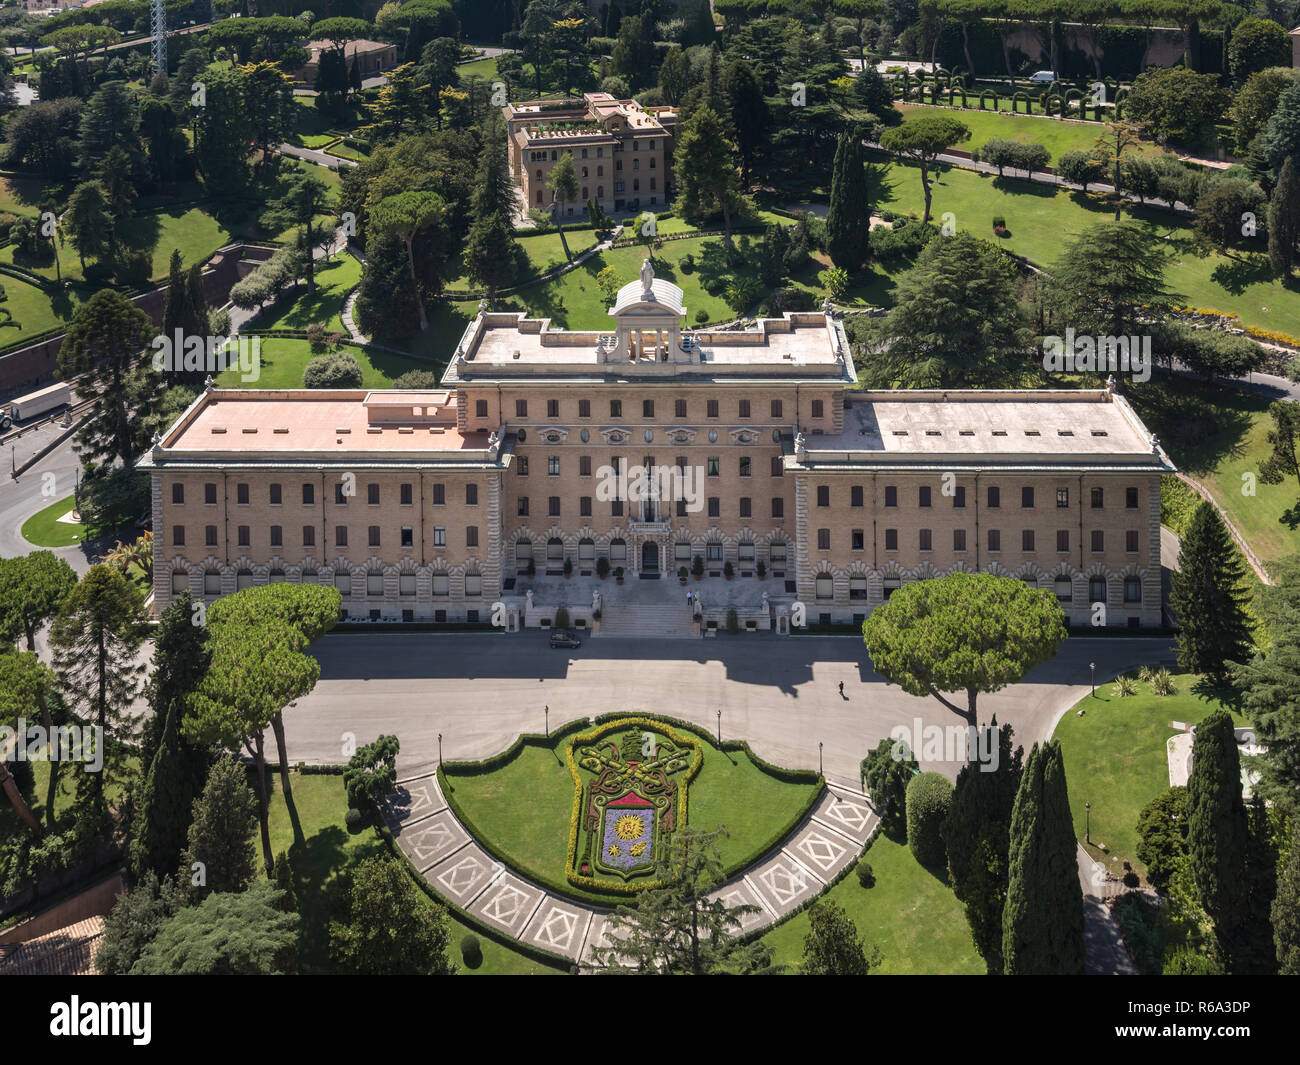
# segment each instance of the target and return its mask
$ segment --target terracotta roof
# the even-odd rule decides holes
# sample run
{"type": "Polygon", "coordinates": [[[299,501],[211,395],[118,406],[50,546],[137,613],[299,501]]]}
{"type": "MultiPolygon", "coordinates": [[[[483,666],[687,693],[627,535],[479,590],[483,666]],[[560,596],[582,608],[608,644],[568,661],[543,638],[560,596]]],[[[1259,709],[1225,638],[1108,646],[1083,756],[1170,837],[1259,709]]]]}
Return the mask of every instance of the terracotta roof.
{"type": "Polygon", "coordinates": [[[0,945],[0,976],[27,976],[50,975],[58,976],[93,975],[93,954],[104,933],[104,917],[96,916],[35,938],[24,943],[0,945]]]}

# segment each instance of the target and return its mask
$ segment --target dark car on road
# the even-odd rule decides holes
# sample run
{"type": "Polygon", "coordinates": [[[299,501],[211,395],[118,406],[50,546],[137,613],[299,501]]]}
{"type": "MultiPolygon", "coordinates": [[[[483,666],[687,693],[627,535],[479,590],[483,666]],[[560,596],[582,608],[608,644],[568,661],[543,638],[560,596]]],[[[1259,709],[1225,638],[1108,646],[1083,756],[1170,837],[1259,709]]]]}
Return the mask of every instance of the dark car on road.
{"type": "Polygon", "coordinates": [[[550,646],[557,648],[576,648],[580,646],[580,641],[573,633],[568,630],[563,629],[553,630],[550,636],[550,646]]]}

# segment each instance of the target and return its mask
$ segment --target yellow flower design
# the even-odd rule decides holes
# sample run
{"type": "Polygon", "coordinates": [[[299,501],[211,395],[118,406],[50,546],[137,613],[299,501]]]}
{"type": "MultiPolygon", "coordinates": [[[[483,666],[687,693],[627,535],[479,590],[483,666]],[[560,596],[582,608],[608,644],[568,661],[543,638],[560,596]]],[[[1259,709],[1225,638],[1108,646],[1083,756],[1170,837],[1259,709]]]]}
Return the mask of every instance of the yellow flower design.
{"type": "Polygon", "coordinates": [[[646,849],[646,841],[640,841],[630,846],[630,854],[634,857],[638,857],[644,853],[646,849]]]}
{"type": "Polygon", "coordinates": [[[617,818],[614,828],[619,839],[626,841],[637,839],[643,833],[643,823],[640,817],[632,815],[624,815],[617,818]]]}
{"type": "Polygon", "coordinates": [[[618,855],[619,851],[617,844],[610,844],[607,850],[607,855],[613,857],[618,855]]]}

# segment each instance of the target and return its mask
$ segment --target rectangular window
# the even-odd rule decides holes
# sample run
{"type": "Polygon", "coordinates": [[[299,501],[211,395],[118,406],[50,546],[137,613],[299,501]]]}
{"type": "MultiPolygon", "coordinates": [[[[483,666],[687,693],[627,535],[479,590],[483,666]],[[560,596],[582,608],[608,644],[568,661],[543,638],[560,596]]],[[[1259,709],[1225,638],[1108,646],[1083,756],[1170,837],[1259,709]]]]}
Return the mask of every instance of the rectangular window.
{"type": "Polygon", "coordinates": [[[779,399],[773,399],[770,403],[770,415],[772,419],[777,420],[782,418],[783,402],[779,399]]]}
{"type": "Polygon", "coordinates": [[[920,486],[918,504],[922,508],[929,508],[932,504],[932,495],[930,486],[920,486]]]}
{"type": "Polygon", "coordinates": [[[437,506],[445,505],[445,484],[441,483],[436,483],[432,485],[432,505],[437,506]]]}
{"type": "Polygon", "coordinates": [[[470,483],[465,485],[465,505],[474,506],[478,505],[478,488],[477,484],[470,483]]]}
{"type": "Polygon", "coordinates": [[[679,517],[687,517],[687,500],[683,498],[678,498],[675,503],[675,514],[679,517]]]}
{"type": "Polygon", "coordinates": [[[896,551],[898,548],[898,531],[895,529],[885,529],[885,551],[896,551]]]}
{"type": "MultiPolygon", "coordinates": [[[[432,575],[432,594],[436,597],[445,597],[450,595],[450,578],[448,574],[442,573],[436,573],[432,575]]],[[[440,612],[443,613],[445,618],[445,612],[440,612]]]]}
{"type": "Polygon", "coordinates": [[[1069,507],[1069,488],[1058,488],[1056,492],[1056,507],[1059,509],[1065,509],[1069,507]]]}
{"type": "Polygon", "coordinates": [[[817,506],[820,508],[825,508],[830,506],[830,487],[827,485],[819,485],[817,488],[817,506]]]}
{"type": "Polygon", "coordinates": [[[817,399],[811,402],[811,417],[814,419],[821,419],[824,415],[824,400],[817,399]]]}
{"type": "Polygon", "coordinates": [[[549,516],[554,517],[560,516],[561,512],[561,497],[557,496],[548,496],[549,506],[549,516]]]}
{"type": "Polygon", "coordinates": [[[1090,535],[1091,545],[1091,551],[1094,553],[1100,553],[1104,552],[1104,532],[1101,530],[1093,530],[1090,535]]]}
{"type": "Polygon", "coordinates": [[[1130,553],[1136,553],[1139,549],[1139,532],[1135,530],[1130,530],[1125,532],[1126,551],[1130,553]]]}
{"type": "Polygon", "coordinates": [[[585,455],[579,457],[579,474],[583,477],[590,477],[592,474],[591,457],[585,455]]]}
{"type": "Polygon", "coordinates": [[[172,486],[172,505],[184,505],[184,485],[180,483],[174,483],[172,486]]]}
{"type": "Polygon", "coordinates": [[[919,529],[918,543],[919,551],[928,552],[932,550],[932,533],[930,529],[919,529]]]}
{"type": "Polygon", "coordinates": [[[217,487],[215,483],[206,483],[204,487],[204,500],[206,505],[215,505],[217,502],[217,487]]]}
{"type": "Polygon", "coordinates": [[[372,525],[368,527],[368,546],[372,548],[377,548],[381,546],[381,527],[376,525],[372,525]]]}
{"type": "Polygon", "coordinates": [[[556,399],[547,399],[547,418],[559,418],[559,401],[556,399]]]}
{"type": "Polygon", "coordinates": [[[1093,487],[1090,492],[1092,509],[1103,509],[1103,502],[1104,496],[1102,487],[1093,487]]]}
{"type": "Polygon", "coordinates": [[[465,576],[465,593],[467,597],[478,597],[482,595],[482,576],[478,573],[467,573],[465,576]]]}
{"type": "Polygon", "coordinates": [[[953,505],[955,509],[964,509],[966,505],[966,494],[964,486],[956,486],[955,490],[953,505]]]}
{"type": "Polygon", "coordinates": [[[720,516],[720,497],[708,497],[707,504],[707,513],[709,517],[715,518],[720,516]]]}
{"type": "Polygon", "coordinates": [[[239,483],[237,486],[237,505],[245,506],[249,504],[250,498],[249,485],[246,483],[239,483]]]}
{"type": "Polygon", "coordinates": [[[519,476],[527,476],[529,473],[529,462],[527,456],[519,456],[517,462],[517,468],[519,476]]]}
{"type": "Polygon", "coordinates": [[[239,547],[250,547],[250,526],[244,525],[237,526],[237,543],[239,547]]]}
{"type": "Polygon", "coordinates": [[[1000,531],[995,529],[990,529],[987,533],[988,552],[1000,552],[1000,531]]]}
{"type": "Polygon", "coordinates": [[[1125,491],[1126,509],[1136,509],[1138,506],[1138,489],[1135,487],[1128,487],[1125,491]]]}
{"type": "Polygon", "coordinates": [[[781,456],[775,456],[771,458],[770,469],[770,476],[775,477],[783,477],[783,461],[781,456]]]}
{"type": "Polygon", "coordinates": [[[413,485],[409,483],[402,483],[399,487],[399,503],[403,506],[409,506],[413,505],[413,485]]]}
{"type": "Polygon", "coordinates": [[[621,418],[622,414],[622,407],[621,400],[610,400],[610,418],[621,418]]]}
{"type": "Polygon", "coordinates": [[[783,497],[773,497],[771,501],[771,516],[774,518],[783,518],[783,497]]]}
{"type": "Polygon", "coordinates": [[[1070,549],[1070,535],[1068,530],[1058,530],[1056,534],[1056,550],[1061,553],[1067,553],[1070,549]]]}
{"type": "Polygon", "coordinates": [[[347,547],[347,527],[342,524],[336,527],[336,534],[335,541],[336,547],[347,547]]]}
{"type": "Polygon", "coordinates": [[[624,505],[622,500],[611,500],[611,516],[616,517],[622,517],[624,514],[624,505]]]}
{"type": "Polygon", "coordinates": [[[719,401],[715,399],[710,399],[706,401],[706,417],[713,419],[719,417],[719,401]]]}
{"type": "Polygon", "coordinates": [[[519,496],[517,502],[517,516],[528,516],[529,512],[529,497],[525,496],[519,496]]]}
{"type": "Polygon", "coordinates": [[[741,497],[739,501],[739,516],[742,518],[750,518],[752,515],[752,502],[750,497],[741,497]]]}
{"type": "Polygon", "coordinates": [[[890,485],[885,487],[885,507],[890,508],[895,508],[898,506],[897,499],[897,486],[890,485]]]}
{"type": "Polygon", "coordinates": [[[966,530],[962,529],[953,530],[953,550],[956,552],[966,552],[966,530]]]}
{"type": "Polygon", "coordinates": [[[676,399],[674,403],[674,412],[676,418],[687,418],[687,401],[684,399],[676,399]]]}
{"type": "Polygon", "coordinates": [[[302,504],[306,506],[310,506],[314,505],[314,484],[308,483],[303,483],[302,488],[302,504]]]}
{"type": "Polygon", "coordinates": [[[486,418],[488,415],[488,404],[487,400],[481,399],[475,400],[475,416],[478,418],[486,418]]]}
{"type": "Polygon", "coordinates": [[[864,550],[865,542],[865,537],[864,530],[860,529],[851,530],[851,550],[858,551],[864,550]]]}
{"type": "Polygon", "coordinates": [[[368,506],[380,506],[380,486],[376,483],[369,483],[367,486],[367,502],[368,506]]]}
{"type": "Polygon", "coordinates": [[[706,545],[706,560],[711,562],[723,560],[723,546],[721,542],[715,541],[709,541],[706,545]]]}
{"type": "Polygon", "coordinates": [[[654,401],[651,399],[645,399],[643,402],[643,418],[650,419],[654,418],[654,401]]]}
{"type": "Polygon", "coordinates": [[[749,477],[751,474],[751,459],[747,456],[742,456],[739,460],[739,477],[749,477]]]}
{"type": "Polygon", "coordinates": [[[580,499],[580,516],[584,517],[588,517],[592,515],[592,497],[583,495],[580,499]]]}
{"type": "Polygon", "coordinates": [[[279,548],[283,546],[282,526],[277,525],[270,526],[270,546],[273,548],[279,548]]]}
{"type": "Polygon", "coordinates": [[[1022,509],[1034,509],[1034,487],[1026,486],[1022,488],[1022,509]]]}
{"type": "Polygon", "coordinates": [[[467,526],[466,531],[466,546],[471,548],[478,547],[478,533],[479,531],[477,526],[467,526]]]}
{"type": "Polygon", "coordinates": [[[851,502],[851,507],[860,508],[864,506],[864,490],[862,485],[853,485],[850,490],[851,502]]]}
{"type": "Polygon", "coordinates": [[[989,486],[987,490],[987,507],[990,509],[996,509],[1000,508],[1000,488],[996,486],[989,486]]]}
{"type": "Polygon", "coordinates": [[[578,402],[578,416],[583,419],[591,417],[591,407],[589,399],[580,399],[578,402]]]}
{"type": "Polygon", "coordinates": [[[1022,530],[1022,551],[1029,553],[1034,552],[1034,530],[1022,530]]]}
{"type": "Polygon", "coordinates": [[[818,551],[830,551],[830,530],[827,528],[822,528],[817,531],[818,551]]]}
{"type": "Polygon", "coordinates": [[[527,399],[517,399],[515,402],[515,411],[516,417],[523,418],[527,417],[527,399]]]}
{"type": "Polygon", "coordinates": [[[302,533],[302,541],[303,547],[308,548],[315,546],[315,530],[313,525],[303,526],[302,533]]]}
{"type": "Polygon", "coordinates": [[[336,506],[347,506],[347,487],[344,482],[339,482],[335,484],[334,502],[336,506]]]}
{"type": "Polygon", "coordinates": [[[741,419],[747,419],[751,417],[751,401],[747,399],[741,399],[738,404],[738,417],[741,419]]]}
{"type": "Polygon", "coordinates": [[[439,526],[435,526],[433,536],[433,546],[436,548],[445,548],[446,544],[446,532],[445,527],[439,526]]]}
{"type": "Polygon", "coordinates": [[[407,526],[402,526],[400,532],[401,542],[401,547],[405,548],[409,548],[413,547],[413,527],[407,526]]]}
{"type": "Polygon", "coordinates": [[[715,455],[707,458],[706,468],[708,477],[716,477],[720,476],[720,460],[715,455]]]}
{"type": "Polygon", "coordinates": [[[182,525],[173,525],[172,542],[174,546],[185,546],[185,527],[182,525]]]}
{"type": "Polygon", "coordinates": [[[205,547],[215,547],[218,545],[217,532],[217,525],[207,525],[205,528],[205,547]]]}

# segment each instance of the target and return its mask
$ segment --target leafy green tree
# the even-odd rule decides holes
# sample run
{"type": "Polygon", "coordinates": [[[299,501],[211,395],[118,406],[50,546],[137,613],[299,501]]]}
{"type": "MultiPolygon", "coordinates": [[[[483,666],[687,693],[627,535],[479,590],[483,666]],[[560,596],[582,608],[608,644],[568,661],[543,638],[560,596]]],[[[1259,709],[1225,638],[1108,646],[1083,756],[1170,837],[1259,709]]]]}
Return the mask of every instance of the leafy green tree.
{"type": "Polygon", "coordinates": [[[1058,327],[1072,326],[1077,334],[1097,336],[1124,336],[1143,333],[1142,320],[1170,308],[1176,300],[1165,284],[1168,256],[1158,242],[1152,242],[1147,229],[1132,222],[1103,222],[1066,239],[1061,255],[1049,270],[1048,302],[1058,327]]]}
{"type": "Polygon", "coordinates": [[[1225,180],[1214,185],[1196,201],[1194,228],[1203,245],[1214,250],[1230,250],[1243,242],[1243,219],[1247,213],[1258,215],[1263,213],[1265,198],[1261,188],[1247,181],[1225,180]]]}
{"type": "Polygon", "coordinates": [[[1268,246],[1269,260],[1274,276],[1285,281],[1289,278],[1297,258],[1297,246],[1300,241],[1300,175],[1297,171],[1297,160],[1293,155],[1283,159],[1269,203],[1268,216],[1268,246]]]}
{"type": "Polygon", "coordinates": [[[178,161],[187,153],[188,145],[178,126],[176,114],[167,98],[147,96],[140,102],[139,131],[144,144],[149,169],[156,189],[160,191],[176,180],[178,161]]]}
{"type": "Polygon", "coordinates": [[[925,203],[922,222],[928,222],[931,214],[932,190],[930,179],[931,170],[935,168],[939,156],[953,147],[969,139],[971,135],[970,128],[957,119],[944,114],[928,114],[904,121],[901,125],[884,131],[880,138],[881,146],[905,161],[915,163],[919,168],[925,203]]]}
{"type": "Polygon", "coordinates": [[[1215,938],[1231,973],[1237,970],[1236,959],[1249,898],[1246,870],[1249,835],[1246,809],[1243,803],[1239,756],[1231,716],[1226,710],[1215,710],[1201,721],[1196,730],[1188,788],[1188,840],[1191,869],[1201,906],[1214,922],[1215,938]]]}
{"type": "Polygon", "coordinates": [[[169,877],[161,881],[150,871],[128,892],[119,895],[109,915],[105,918],[103,938],[93,954],[94,971],[102,975],[127,975],[167,920],[184,906],[184,899],[169,877]]]}
{"type": "Polygon", "coordinates": [[[1234,95],[1226,117],[1232,129],[1234,141],[1239,153],[1245,153],[1258,133],[1263,129],[1276,108],[1281,93],[1300,78],[1300,72],[1287,65],[1259,70],[1248,77],[1243,85],[1234,95]]]}
{"type": "Polygon", "coordinates": [[[1188,856],[1188,800],[1186,786],[1172,786],[1150,801],[1140,813],[1137,826],[1139,841],[1135,852],[1137,857],[1147,868],[1147,878],[1158,890],[1165,891],[1182,861],[1188,856]]]}
{"type": "Polygon", "coordinates": [[[213,893],[197,906],[185,908],[165,920],[130,971],[131,975],[283,975],[296,973],[298,915],[280,908],[282,893],[270,881],[258,880],[243,893],[213,893]]]}
{"type": "Polygon", "coordinates": [[[748,186],[758,160],[768,144],[772,130],[772,116],[764,95],[762,83],[752,66],[742,58],[735,58],[726,65],[723,76],[725,104],[730,128],[734,133],[740,160],[743,183],[748,186]]]}
{"type": "Polygon", "coordinates": [[[1258,139],[1260,150],[1269,167],[1275,171],[1281,167],[1287,157],[1300,157],[1300,78],[1280,93],[1274,110],[1258,139]]]}
{"type": "Polygon", "coordinates": [[[1136,78],[1124,103],[1126,117],[1135,122],[1142,131],[1162,144],[1171,141],[1189,143],[1197,140],[1219,120],[1227,104],[1228,94],[1220,85],[1217,75],[1200,74],[1187,67],[1150,67],[1136,78]]]}
{"type": "Polygon", "coordinates": [[[121,81],[106,81],[97,88],[86,103],[81,120],[79,145],[80,167],[83,174],[90,175],[97,170],[111,148],[120,147],[126,151],[129,163],[126,176],[130,180],[142,169],[144,158],[138,131],[138,108],[134,93],[121,81]]]}
{"type": "Polygon", "coordinates": [[[1011,816],[1007,897],[1003,920],[1003,968],[1008,975],[1081,975],[1084,971],[1084,915],[1074,832],[1069,807],[1065,767],[1059,741],[1035,744],[1029,755],[1011,816]]]}
{"type": "Polygon", "coordinates": [[[689,220],[698,220],[719,211],[722,215],[724,230],[724,247],[729,254],[733,249],[732,232],[732,213],[739,199],[738,178],[732,162],[735,151],[717,114],[708,106],[702,106],[688,119],[681,130],[674,149],[675,173],[678,189],[677,209],[689,220]]]}
{"type": "Polygon", "coordinates": [[[1271,915],[1279,975],[1300,975],[1300,822],[1293,822],[1289,847],[1285,858],[1278,870],[1278,884],[1271,915]]]}
{"type": "Polygon", "coordinates": [[[180,734],[186,699],[198,684],[207,667],[206,628],[194,624],[193,605],[188,590],[178,595],[162,614],[155,637],[154,668],[147,692],[155,717],[162,721],[148,747],[152,755],[146,763],[144,779],[132,826],[128,855],[132,875],[138,880],[149,870],[161,877],[174,873],[187,842],[194,801],[203,784],[208,766],[207,752],[186,743],[180,734]]]}
{"type": "Polygon", "coordinates": [[[109,251],[108,235],[112,228],[112,222],[109,215],[106,189],[99,181],[88,181],[77,185],[69,199],[67,208],[61,220],[61,227],[77,251],[83,272],[85,271],[87,255],[96,260],[102,260],[109,251]]]}
{"type": "Polygon", "coordinates": [[[571,261],[572,257],[564,231],[562,218],[565,205],[578,199],[579,192],[574,170],[573,156],[571,152],[564,152],[552,168],[548,177],[548,185],[552,194],[552,216],[555,222],[567,260],[571,261]]]}
{"type": "Polygon", "coordinates": [[[907,833],[908,843],[913,855],[921,865],[932,868],[941,868],[945,864],[946,856],[942,833],[942,827],[951,809],[953,784],[939,773],[925,772],[913,776],[907,785],[906,806],[907,833]]]}
{"type": "Polygon", "coordinates": [[[1243,585],[1246,574],[1245,565],[1214,505],[1208,502],[1200,502],[1182,536],[1178,567],[1172,577],[1170,605],[1179,625],[1176,641],[1179,666],[1188,672],[1204,673],[1220,684],[1227,680],[1229,662],[1242,661],[1251,645],[1247,610],[1248,594],[1243,585]]]}
{"type": "Polygon", "coordinates": [[[142,351],[155,330],[152,320],[125,296],[115,290],[101,289],[77,310],[58,352],[59,375],[65,378],[82,375],[77,389],[81,397],[92,396],[95,406],[75,436],[77,450],[84,462],[101,462],[109,466],[117,460],[130,465],[147,444],[135,422],[140,412],[151,406],[161,389],[161,374],[132,375],[131,371],[142,361],[142,351]]]}
{"type": "Polygon", "coordinates": [[[1233,28],[1228,48],[1229,70],[1234,79],[1242,82],[1250,76],[1267,68],[1285,66],[1291,62],[1291,46],[1285,28],[1273,20],[1265,18],[1245,18],[1233,28]]]}
{"type": "Polygon", "coordinates": [[[810,930],[804,939],[801,972],[808,975],[867,975],[882,961],[879,952],[860,937],[855,923],[837,903],[830,900],[813,904],[809,910],[810,930]]]}
{"type": "Polygon", "coordinates": [[[333,241],[334,235],[332,228],[327,228],[318,222],[319,218],[330,213],[333,208],[329,187],[319,178],[308,172],[299,172],[291,180],[283,195],[271,201],[261,223],[273,230],[295,226],[299,229],[299,243],[306,269],[307,289],[309,297],[315,292],[315,252],[333,241]]]}
{"type": "Polygon", "coordinates": [[[908,782],[919,771],[917,760],[904,741],[884,738],[862,761],[860,768],[863,784],[875,808],[881,813],[884,827],[892,834],[898,834],[905,824],[906,792],[908,782]]]}
{"type": "Polygon", "coordinates": [[[396,759],[400,751],[399,739],[393,735],[380,735],[374,742],[358,749],[350,759],[343,775],[345,790],[350,807],[359,809],[365,804],[375,804],[392,790],[396,783],[396,759]]]}
{"type": "Polygon", "coordinates": [[[103,770],[83,773],[78,777],[79,801],[84,797],[89,807],[81,806],[89,823],[93,818],[102,826],[108,821],[107,782],[121,780],[125,746],[131,732],[130,708],[138,692],[142,668],[135,660],[143,639],[143,597],[137,587],[111,566],[94,565],[68,594],[49,632],[53,661],[65,700],[86,722],[97,727],[102,740],[103,770]]]}
{"type": "Polygon", "coordinates": [[[203,107],[195,109],[194,128],[194,155],[196,164],[210,194],[216,196],[228,196],[245,189],[249,179],[248,159],[253,143],[253,130],[251,118],[245,106],[245,88],[246,76],[240,69],[213,63],[203,71],[200,79],[204,86],[206,101],[203,107]]]}
{"type": "Polygon", "coordinates": [[[258,170],[271,165],[275,157],[271,152],[291,134],[296,116],[290,78],[275,64],[264,60],[241,67],[243,104],[249,133],[254,147],[260,154],[258,170]]]}
{"type": "Polygon", "coordinates": [[[256,799],[248,785],[246,769],[237,759],[227,754],[213,765],[200,794],[193,802],[187,833],[187,843],[180,861],[180,875],[188,884],[189,897],[200,899],[211,893],[243,891],[256,876],[256,863],[254,839],[257,824],[256,799]]]}
{"type": "Polygon", "coordinates": [[[378,856],[361,861],[349,877],[345,907],[346,921],[331,921],[329,935],[330,958],[339,971],[357,975],[447,975],[456,971],[447,954],[451,929],[443,906],[427,902],[398,862],[378,856]]]}
{"type": "Polygon", "coordinates": [[[56,615],[60,607],[77,583],[77,576],[68,563],[48,550],[38,550],[23,556],[0,559],[0,636],[6,636],[11,640],[23,640],[29,652],[36,652],[36,635],[46,622],[56,615]]]}
{"type": "Polygon", "coordinates": [[[1095,149],[1090,151],[1076,150],[1063,153],[1057,161],[1056,170],[1059,176],[1066,182],[1080,186],[1086,194],[1089,184],[1104,182],[1112,159],[1103,152],[1095,149]]]}
{"type": "Polygon", "coordinates": [[[826,228],[828,252],[834,265],[850,272],[858,270],[868,258],[871,208],[860,136],[857,132],[841,135],[836,149],[826,228]]]}
{"type": "Polygon", "coordinates": [[[494,304],[499,290],[513,284],[517,276],[516,244],[513,230],[506,216],[495,211],[475,220],[471,226],[465,248],[465,263],[467,275],[473,284],[484,288],[489,306],[494,304]]]}
{"type": "Polygon", "coordinates": [[[428,319],[420,293],[420,284],[415,265],[413,242],[421,231],[440,222],[445,214],[446,204],[435,192],[411,190],[386,197],[371,208],[369,224],[376,236],[397,236],[405,243],[412,289],[415,299],[421,332],[428,328],[428,319]]]}
{"type": "MultiPolygon", "coordinates": [[[[7,648],[0,648],[0,725],[16,733],[20,730],[19,719],[26,719],[38,697],[43,704],[46,700],[46,695],[53,687],[53,675],[33,652],[14,653],[7,648]]],[[[34,838],[40,837],[42,830],[40,822],[32,811],[6,758],[0,757],[0,785],[19,819],[28,826],[34,838]]],[[[47,796],[47,810],[52,810],[53,790],[47,796]]],[[[51,777],[56,776],[57,762],[51,762],[51,777]]]]}
{"type": "Polygon", "coordinates": [[[1029,587],[1023,581],[986,574],[953,573],[939,578],[907,583],[868,616],[863,626],[864,640],[874,668],[910,695],[932,696],[972,727],[977,727],[977,697],[981,692],[991,693],[1019,680],[1031,669],[1053,657],[1066,636],[1063,612],[1053,592],[1029,587]],[[967,705],[964,709],[945,698],[943,692],[965,692],[967,705]]]}
{"type": "Polygon", "coordinates": [[[742,918],[757,909],[747,905],[732,907],[708,894],[721,884],[723,867],[715,843],[724,830],[710,833],[684,827],[672,835],[669,855],[657,870],[656,878],[668,882],[666,888],[642,890],[633,905],[621,905],[606,920],[611,946],[593,948],[591,965],[604,973],[680,974],[747,973],[769,967],[771,955],[761,941],[742,947],[737,936],[742,918]]]}
{"type": "Polygon", "coordinates": [[[867,341],[856,353],[864,381],[871,387],[968,388],[1014,383],[1023,372],[1024,358],[1033,340],[1018,303],[1018,277],[1015,266],[991,244],[963,231],[954,236],[930,241],[918,257],[916,265],[898,278],[892,310],[865,330],[867,341]]]}

